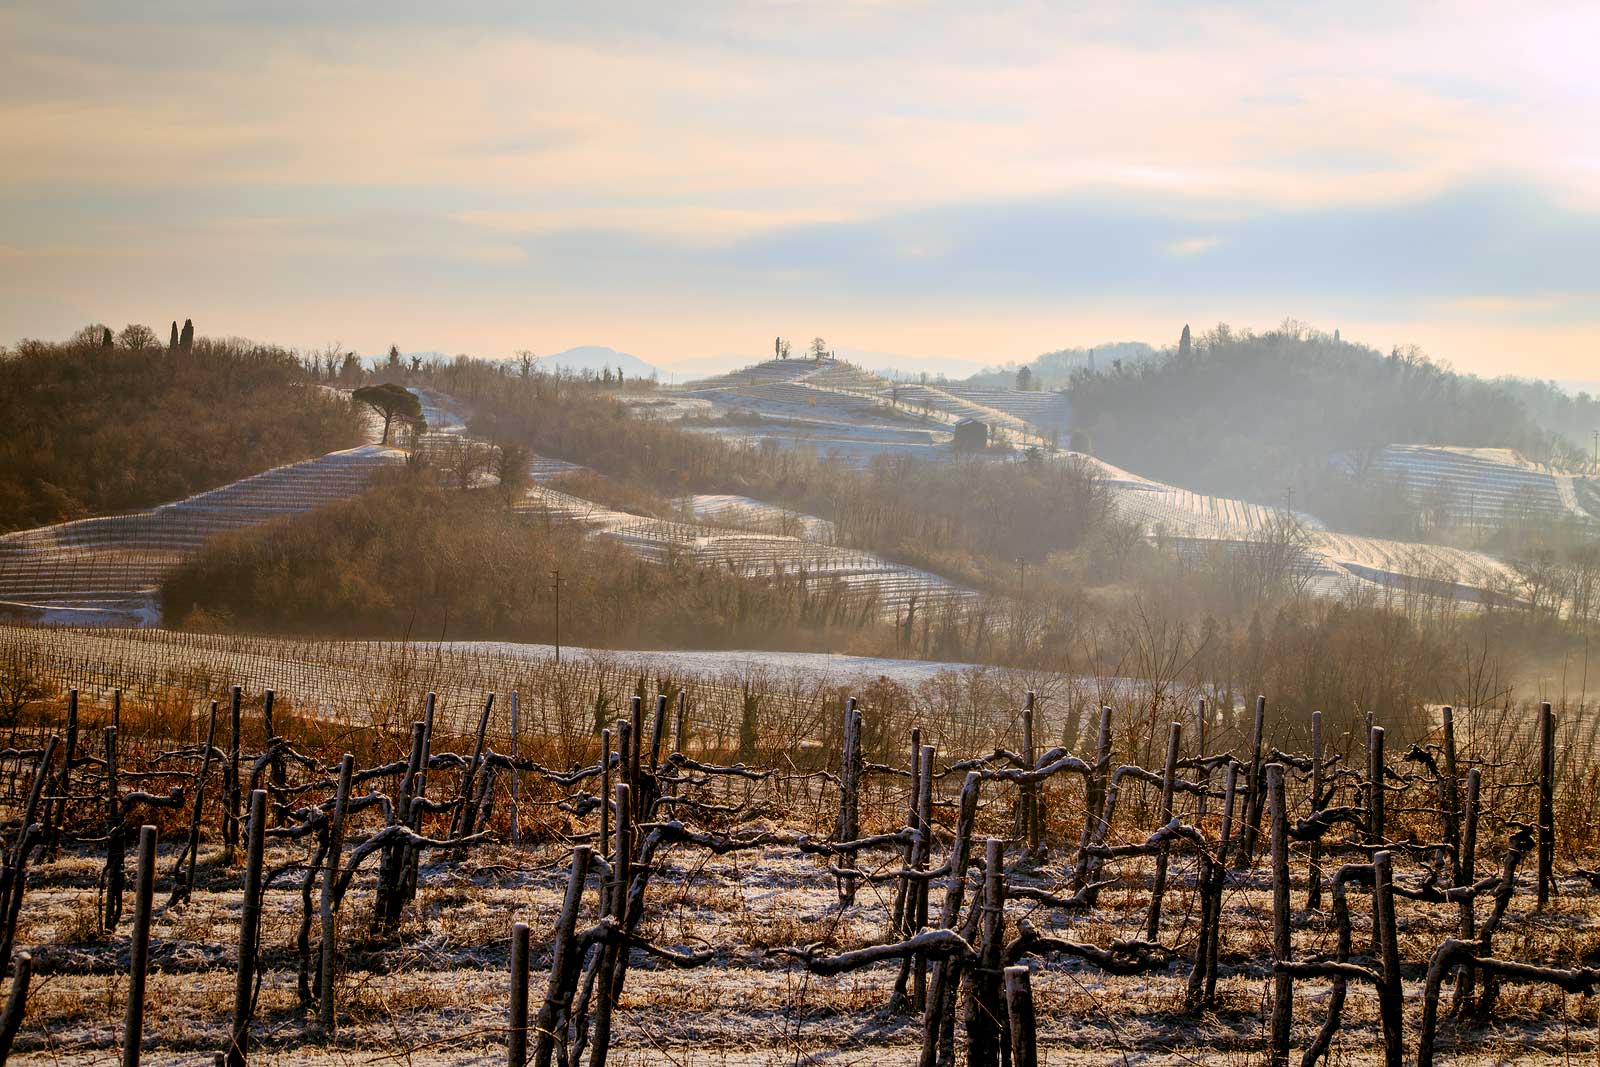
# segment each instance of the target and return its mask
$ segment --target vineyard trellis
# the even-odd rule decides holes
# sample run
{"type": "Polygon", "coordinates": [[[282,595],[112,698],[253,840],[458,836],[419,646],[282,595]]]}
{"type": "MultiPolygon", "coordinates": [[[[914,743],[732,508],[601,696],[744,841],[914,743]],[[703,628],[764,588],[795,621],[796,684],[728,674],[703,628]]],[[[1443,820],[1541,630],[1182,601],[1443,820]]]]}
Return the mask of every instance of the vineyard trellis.
{"type": "MultiPolygon", "coordinates": [[[[1344,1027],[1351,985],[1375,991],[1383,1062],[1429,1064],[1491,1016],[1507,982],[1585,993],[1600,985],[1600,971],[1568,956],[1536,960],[1504,955],[1511,931],[1597,880],[1579,867],[1558,876],[1561,716],[1547,703],[1514,745],[1465,742],[1457,709],[1444,708],[1398,757],[1377,720],[1342,749],[1329,743],[1320,713],[1307,722],[1308,752],[1277,745],[1286,733],[1259,698],[1243,732],[1223,729],[1223,709],[1201,703],[1167,724],[1155,769],[1130,760],[1129,714],[1104,705],[1091,744],[1038,744],[1045,709],[1030,695],[991,714],[1005,735],[992,749],[963,752],[939,745],[943,723],[878,730],[870,701],[840,700],[818,745],[801,751],[710,727],[690,686],[671,684],[595,706],[603,731],[563,737],[560,724],[525,715],[521,695],[481,694],[475,718],[445,717],[430,692],[416,721],[336,722],[287,714],[281,697],[231,686],[200,715],[163,719],[122,693],[91,702],[79,691],[16,730],[0,762],[12,785],[0,894],[0,961],[13,975],[0,1042],[41,1040],[28,1026],[28,987],[70,963],[26,940],[29,886],[61,855],[103,856],[101,936],[121,939],[125,840],[137,839],[122,1058],[134,1064],[151,1039],[143,1002],[158,889],[170,893],[162,915],[193,907],[199,891],[239,900],[232,1010],[222,1055],[235,1066],[250,1058],[268,900],[299,914],[289,944],[304,1041],[341,1043],[342,977],[361,938],[382,945],[403,937],[425,886],[482,849],[558,847],[566,874],[560,908],[547,927],[507,909],[504,1055],[513,1066],[607,1062],[638,969],[724,967],[738,944],[672,942],[651,918],[665,872],[746,855],[754,864],[800,863],[812,883],[831,886],[835,913],[879,924],[877,936],[766,944],[767,966],[799,969],[819,979],[876,969],[889,981],[881,1006],[890,1016],[919,1018],[921,1064],[1032,1065],[1041,1045],[1035,993],[1062,966],[1179,982],[1183,1014],[1198,1018],[1223,1006],[1219,979],[1263,983],[1260,1051],[1271,1064],[1289,1063],[1297,1019],[1320,1021],[1299,1055],[1306,1067],[1327,1061],[1344,1027]],[[1236,924],[1259,915],[1271,939],[1255,949],[1236,942],[1236,924]],[[180,829],[181,851],[158,860],[158,824],[180,829]],[[1122,932],[1089,941],[1071,936],[1071,925],[1095,921],[1122,932]],[[352,921],[353,899],[370,894],[369,923],[352,921]],[[546,960],[543,999],[528,996],[538,962],[546,960]],[[223,850],[196,876],[205,841],[223,850]],[[99,729],[101,755],[79,743],[99,729]],[[522,844],[506,846],[514,811],[522,844]],[[1448,936],[1430,936],[1442,913],[1448,936]]],[[[228,641],[199,642],[225,655],[228,641]]]]}

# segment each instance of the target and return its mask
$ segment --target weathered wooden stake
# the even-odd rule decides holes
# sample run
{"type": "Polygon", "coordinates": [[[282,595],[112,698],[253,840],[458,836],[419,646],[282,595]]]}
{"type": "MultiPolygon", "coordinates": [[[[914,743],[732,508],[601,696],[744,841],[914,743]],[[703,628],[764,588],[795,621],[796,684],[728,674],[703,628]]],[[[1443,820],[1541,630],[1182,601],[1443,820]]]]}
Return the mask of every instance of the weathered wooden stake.
{"type": "Polygon", "coordinates": [[[510,957],[510,991],[508,1017],[507,1060],[509,1067],[524,1067],[527,1061],[528,1039],[529,962],[530,939],[528,924],[520,921],[513,924],[510,957]]]}
{"type": "Polygon", "coordinates": [[[535,1030],[534,1067],[549,1067],[556,1042],[565,1031],[582,957],[575,935],[587,874],[591,860],[591,848],[586,845],[577,845],[574,850],[563,906],[555,926],[551,966],[546,996],[537,1016],[535,1030]]]}
{"type": "MultiPolygon", "coordinates": [[[[1284,784],[1284,767],[1277,762],[1266,766],[1267,803],[1270,809],[1270,845],[1273,887],[1273,940],[1274,962],[1290,963],[1292,957],[1290,914],[1290,881],[1286,802],[1284,784]]],[[[1288,973],[1280,971],[1274,974],[1273,1004],[1270,1027],[1269,1060],[1270,1067],[1287,1067],[1293,1008],[1293,981],[1288,973]]]]}
{"type": "Polygon", "coordinates": [[[1258,696],[1256,700],[1251,741],[1251,761],[1248,769],[1240,847],[1236,854],[1235,869],[1244,870],[1253,867],[1264,803],[1262,769],[1266,696],[1258,696]]]}
{"type": "MultiPolygon", "coordinates": [[[[940,924],[940,929],[954,929],[964,898],[970,854],[972,825],[975,818],[981,782],[980,772],[972,771],[967,774],[959,800],[940,924]]],[[[920,1057],[920,1067],[937,1067],[946,1014],[951,1012],[959,974],[953,959],[943,958],[934,962],[928,988],[923,1021],[923,1042],[920,1057]]]]}
{"type": "Polygon", "coordinates": [[[154,887],[157,835],[156,826],[146,825],[140,829],[134,922],[129,950],[129,982],[123,1034],[122,1067],[139,1067],[143,1034],[143,1019],[154,887]]]}
{"type": "Polygon", "coordinates": [[[1086,882],[1086,876],[1090,865],[1085,852],[1100,830],[1100,820],[1106,792],[1112,743],[1112,708],[1102,705],[1094,767],[1085,779],[1085,811],[1072,882],[1074,889],[1081,889],[1086,882]]]}
{"type": "Polygon", "coordinates": [[[1004,980],[1011,1053],[1011,1067],[1038,1067],[1036,1023],[1029,968],[1025,964],[1005,967],[1004,980]]]}
{"type": "Polygon", "coordinates": [[[105,893],[102,926],[105,931],[113,931],[121,919],[125,881],[125,843],[118,783],[117,754],[117,731],[115,726],[107,726],[104,730],[104,749],[106,765],[107,809],[107,856],[105,868],[105,893]]]}
{"type": "Polygon", "coordinates": [[[1005,1014],[1002,984],[1005,868],[1003,839],[991,837],[986,840],[983,891],[979,927],[978,960],[968,979],[969,999],[966,1008],[966,1023],[969,1067],[997,1067],[1002,1049],[1008,1047],[1003,1028],[1005,1014]]]}
{"type": "Polygon", "coordinates": [[[227,1058],[228,1067],[245,1067],[248,1056],[249,1032],[254,994],[255,965],[260,936],[264,836],[267,817],[267,790],[257,789],[251,792],[246,829],[246,866],[244,879],[232,1029],[227,1058]]]}
{"type": "Polygon", "coordinates": [[[611,752],[612,732],[610,728],[601,730],[601,781],[598,836],[596,845],[603,851],[609,843],[610,827],[610,816],[612,800],[611,752]]]}
{"type": "Polygon", "coordinates": [[[1369,732],[1367,777],[1368,781],[1367,792],[1368,821],[1367,844],[1380,846],[1386,843],[1385,832],[1385,731],[1383,726],[1373,726],[1369,732]]]}
{"type": "Polygon", "coordinates": [[[514,764],[518,754],[520,730],[520,705],[518,692],[513,690],[511,697],[511,720],[510,757],[513,762],[510,772],[511,776],[510,793],[511,806],[510,815],[510,843],[517,846],[521,843],[519,806],[521,773],[514,764]]]}
{"type": "MultiPolygon", "coordinates": [[[[1313,813],[1320,810],[1324,802],[1324,761],[1325,757],[1322,712],[1313,710],[1311,718],[1312,752],[1311,787],[1311,806],[1313,813]]],[[[1321,905],[1322,885],[1322,854],[1320,838],[1315,838],[1310,842],[1306,902],[1307,910],[1319,910],[1321,905]]]]}
{"type": "MultiPolygon", "coordinates": [[[[1476,879],[1476,847],[1480,806],[1481,770],[1473,766],[1468,772],[1460,857],[1460,885],[1471,885],[1476,879]]],[[[1472,1000],[1477,972],[1470,959],[1462,964],[1455,986],[1452,1002],[1452,1013],[1460,1014],[1472,1000]]],[[[1473,940],[1476,936],[1476,922],[1474,900],[1469,896],[1459,903],[1459,937],[1463,940],[1473,940]]]]}
{"type": "Polygon", "coordinates": [[[241,784],[239,771],[241,755],[241,717],[242,691],[240,686],[233,685],[230,692],[230,738],[227,763],[224,770],[225,796],[225,807],[223,824],[225,851],[223,863],[230,864],[234,861],[240,833],[241,784]]]}
{"type": "MultiPolygon", "coordinates": [[[[1160,816],[1161,825],[1165,826],[1172,821],[1174,814],[1174,798],[1177,764],[1181,742],[1182,723],[1174,721],[1169,726],[1169,739],[1163,771],[1160,816]]],[[[1146,918],[1146,941],[1158,941],[1163,897],[1167,881],[1169,861],[1169,847],[1163,843],[1156,855],[1151,898],[1146,918]]]]}
{"type": "Polygon", "coordinates": [[[337,933],[334,894],[339,873],[354,759],[352,754],[346,753],[341,762],[336,797],[329,818],[328,845],[324,868],[319,912],[321,921],[320,970],[318,989],[319,1021],[323,1040],[330,1041],[334,1038],[336,1026],[335,978],[337,960],[337,933]]]}
{"type": "Polygon", "coordinates": [[[1374,889],[1374,924],[1377,928],[1381,979],[1378,989],[1379,1008],[1384,1037],[1386,1067],[1403,1067],[1403,1004],[1392,874],[1391,854],[1385,849],[1373,853],[1374,889]]]}
{"type": "Polygon", "coordinates": [[[1550,702],[1542,702],[1539,716],[1540,746],[1537,853],[1537,904],[1541,910],[1547,905],[1553,889],[1554,820],[1555,754],[1555,717],[1550,702]]]}

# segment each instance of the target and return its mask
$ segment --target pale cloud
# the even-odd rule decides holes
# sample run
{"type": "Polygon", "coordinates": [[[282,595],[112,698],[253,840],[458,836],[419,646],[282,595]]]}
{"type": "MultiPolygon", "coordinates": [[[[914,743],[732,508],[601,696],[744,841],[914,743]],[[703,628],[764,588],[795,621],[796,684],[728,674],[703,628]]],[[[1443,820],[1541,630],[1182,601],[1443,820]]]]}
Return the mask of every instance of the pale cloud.
{"type": "Polygon", "coordinates": [[[1218,238],[1211,236],[1197,236],[1170,242],[1163,247],[1168,255],[1176,257],[1189,257],[1203,254],[1216,248],[1220,242],[1218,238]]]}

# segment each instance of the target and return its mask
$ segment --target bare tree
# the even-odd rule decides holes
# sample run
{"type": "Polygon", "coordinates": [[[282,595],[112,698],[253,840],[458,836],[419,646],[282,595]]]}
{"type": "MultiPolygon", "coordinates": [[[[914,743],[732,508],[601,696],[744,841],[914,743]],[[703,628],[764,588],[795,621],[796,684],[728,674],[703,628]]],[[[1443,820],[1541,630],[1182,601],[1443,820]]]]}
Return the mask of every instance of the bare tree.
{"type": "Polygon", "coordinates": [[[125,326],[118,334],[118,340],[122,347],[132,350],[140,350],[155,346],[157,336],[154,330],[147,325],[131,323],[125,326]]]}

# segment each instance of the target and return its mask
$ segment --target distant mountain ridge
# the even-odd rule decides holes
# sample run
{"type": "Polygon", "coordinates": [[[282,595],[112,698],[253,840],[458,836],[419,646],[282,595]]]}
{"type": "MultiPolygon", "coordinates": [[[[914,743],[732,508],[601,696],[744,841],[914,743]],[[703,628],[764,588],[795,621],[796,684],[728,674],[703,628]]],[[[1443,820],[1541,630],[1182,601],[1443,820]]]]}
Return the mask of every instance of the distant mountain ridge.
{"type": "Polygon", "coordinates": [[[570,348],[562,352],[538,358],[538,365],[547,369],[558,369],[575,374],[590,372],[599,374],[608,369],[614,372],[620,368],[628,377],[640,377],[661,376],[664,372],[659,368],[631,354],[621,352],[606,346],[589,345],[570,348]]]}

